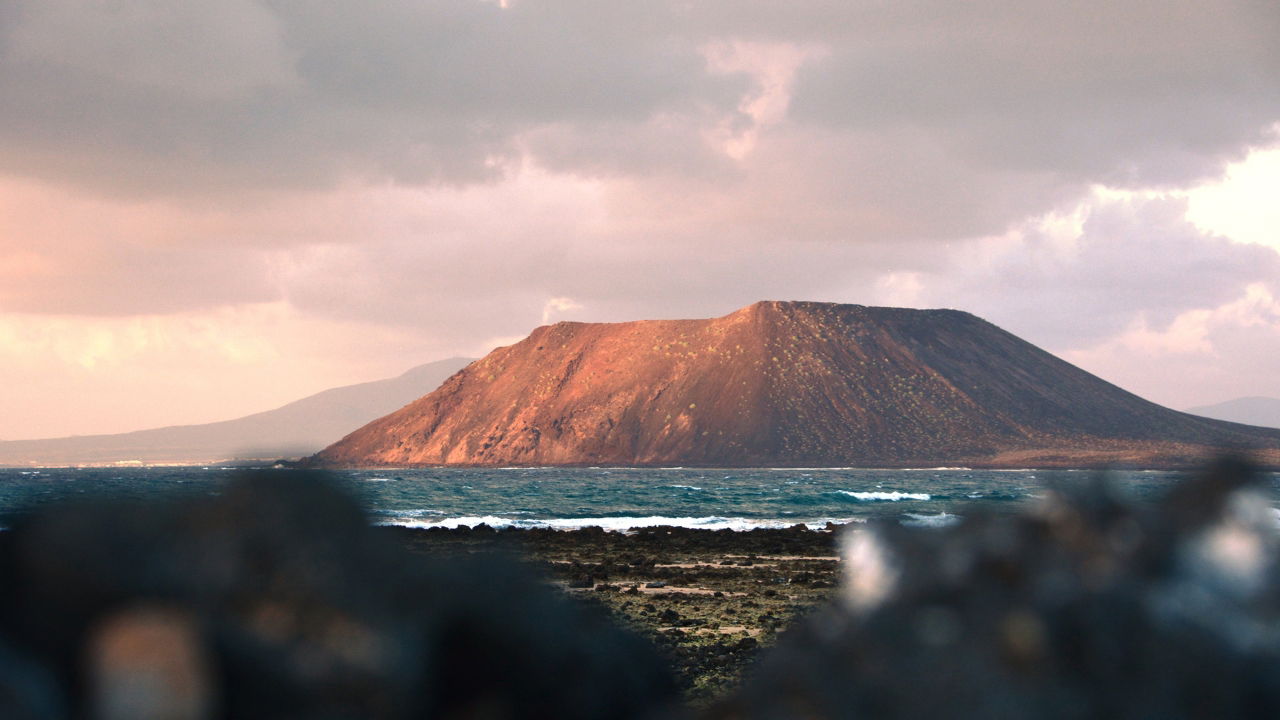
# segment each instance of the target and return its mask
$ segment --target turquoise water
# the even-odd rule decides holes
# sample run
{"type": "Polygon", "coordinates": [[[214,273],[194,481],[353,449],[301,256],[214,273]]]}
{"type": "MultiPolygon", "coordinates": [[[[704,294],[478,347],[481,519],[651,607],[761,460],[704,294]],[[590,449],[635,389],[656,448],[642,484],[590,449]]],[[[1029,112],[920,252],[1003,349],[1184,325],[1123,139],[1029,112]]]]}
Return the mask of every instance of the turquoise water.
{"type": "MultiPolygon", "coordinates": [[[[595,526],[621,530],[650,525],[744,529],[805,524],[813,527],[878,519],[920,526],[946,525],[979,507],[1000,512],[1019,509],[1044,494],[1051,485],[1089,482],[1096,474],[1090,471],[982,471],[962,469],[884,470],[848,469],[714,469],[522,468],[518,469],[390,469],[334,472],[333,477],[360,499],[374,523],[421,527],[473,525],[568,528],[595,526]]],[[[0,526],[16,511],[65,498],[102,495],[148,498],[160,493],[214,494],[238,472],[227,468],[158,467],[138,468],[0,469],[0,526]]],[[[1183,476],[1170,472],[1113,472],[1117,484],[1140,499],[1158,496],[1183,476]]],[[[1280,475],[1268,475],[1274,505],[1280,508],[1280,475]]]]}

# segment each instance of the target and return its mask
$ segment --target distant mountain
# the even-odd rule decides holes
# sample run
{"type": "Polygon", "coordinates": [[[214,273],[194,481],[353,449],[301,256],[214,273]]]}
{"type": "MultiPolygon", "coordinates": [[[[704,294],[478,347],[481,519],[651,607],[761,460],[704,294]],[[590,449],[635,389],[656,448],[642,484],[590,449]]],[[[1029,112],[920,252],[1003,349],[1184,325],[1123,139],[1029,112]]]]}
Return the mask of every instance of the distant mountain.
{"type": "Polygon", "coordinates": [[[1220,422],[1168,410],[1118,388],[968,313],[795,302],[760,302],[717,319],[588,324],[567,322],[538,328],[522,342],[493,351],[421,399],[362,428],[312,458],[317,465],[568,465],[1085,467],[1096,466],[1186,467],[1220,448],[1258,448],[1264,461],[1280,465],[1280,431],[1220,422]]]}
{"type": "Polygon", "coordinates": [[[1196,415],[1233,422],[1266,427],[1280,428],[1280,399],[1265,397],[1251,396],[1215,404],[1190,408],[1186,412],[1196,415]]]}
{"type": "Polygon", "coordinates": [[[330,389],[272,410],[232,420],[198,425],[176,426],[116,434],[0,442],[0,466],[100,464],[133,461],[148,463],[181,462],[210,462],[234,459],[269,459],[299,457],[311,454],[365,423],[402,406],[439,386],[442,381],[469,363],[470,359],[452,358],[415,367],[399,377],[330,389]]]}

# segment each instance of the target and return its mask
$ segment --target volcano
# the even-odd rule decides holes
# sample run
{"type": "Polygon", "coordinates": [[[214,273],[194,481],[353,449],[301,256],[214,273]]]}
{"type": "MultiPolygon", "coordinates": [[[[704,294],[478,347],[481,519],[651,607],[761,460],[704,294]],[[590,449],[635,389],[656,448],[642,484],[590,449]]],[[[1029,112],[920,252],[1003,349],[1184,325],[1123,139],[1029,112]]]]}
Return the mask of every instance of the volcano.
{"type": "Polygon", "coordinates": [[[353,432],[310,459],[320,466],[532,466],[563,465],[771,467],[775,466],[870,467],[1189,467],[1222,450],[1248,452],[1265,465],[1280,466],[1280,431],[1182,414],[1139,398],[967,312],[765,300],[715,319],[588,323],[566,322],[537,328],[524,341],[494,351],[455,374],[432,393],[353,432]]]}

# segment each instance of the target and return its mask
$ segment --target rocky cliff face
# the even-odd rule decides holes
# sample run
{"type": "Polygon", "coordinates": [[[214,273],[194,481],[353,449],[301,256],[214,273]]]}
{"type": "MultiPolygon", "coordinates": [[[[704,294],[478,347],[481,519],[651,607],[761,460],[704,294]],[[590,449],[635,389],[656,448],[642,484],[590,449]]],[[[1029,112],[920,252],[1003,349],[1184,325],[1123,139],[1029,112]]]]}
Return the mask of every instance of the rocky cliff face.
{"type": "Polygon", "coordinates": [[[1218,448],[1249,448],[1266,464],[1280,464],[1280,432],[1191,416],[1157,406],[1085,372],[972,315],[953,310],[916,310],[798,302],[760,302],[720,318],[607,324],[562,323],[541,327],[518,344],[494,350],[415,402],[356,431],[312,458],[320,465],[488,465],[929,466],[957,464],[993,467],[1131,465],[1168,468],[1189,465],[1218,448]]]}

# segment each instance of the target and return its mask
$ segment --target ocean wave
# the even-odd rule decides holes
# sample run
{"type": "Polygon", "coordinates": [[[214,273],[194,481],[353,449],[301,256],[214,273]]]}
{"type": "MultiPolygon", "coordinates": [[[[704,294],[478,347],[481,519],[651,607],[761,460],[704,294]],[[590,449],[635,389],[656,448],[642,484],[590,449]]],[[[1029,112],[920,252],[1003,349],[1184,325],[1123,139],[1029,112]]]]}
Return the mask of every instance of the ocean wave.
{"type": "Polygon", "coordinates": [[[693,491],[702,491],[704,488],[688,485],[672,484],[665,486],[670,488],[683,489],[693,491]]]}
{"type": "Polygon", "coordinates": [[[376,522],[375,525],[388,526],[397,526],[411,528],[438,528],[455,529],[461,527],[475,527],[483,524],[495,528],[503,528],[517,525],[519,521],[508,518],[488,515],[482,516],[467,516],[444,518],[436,520],[419,520],[409,516],[403,515],[376,522]]]}
{"type": "Polygon", "coordinates": [[[964,495],[965,498],[973,500],[981,500],[990,502],[1003,501],[1016,501],[1028,498],[1033,497],[1031,493],[1001,492],[972,492],[964,495]]]}
{"type": "Polygon", "coordinates": [[[838,490],[833,492],[855,498],[860,501],[886,501],[895,502],[905,500],[912,500],[927,501],[931,499],[931,495],[926,493],[914,493],[895,491],[858,491],[838,490]]]}
{"type": "Polygon", "coordinates": [[[370,511],[372,514],[396,517],[415,518],[431,515],[437,516],[447,514],[443,511],[434,509],[376,509],[370,511]]]}
{"type": "Polygon", "coordinates": [[[483,524],[496,528],[575,530],[591,527],[599,527],[607,531],[626,532],[642,528],[666,526],[694,529],[746,531],[757,529],[785,529],[800,523],[813,530],[824,529],[829,522],[839,525],[855,522],[866,522],[860,518],[824,518],[799,521],[792,519],[766,519],[716,516],[694,517],[672,517],[666,516],[557,518],[534,519],[484,515],[455,517],[426,520],[400,516],[377,521],[378,525],[391,525],[419,529],[473,527],[483,524]]]}
{"type": "Polygon", "coordinates": [[[928,514],[904,513],[903,518],[899,521],[901,525],[908,527],[939,528],[950,526],[959,522],[961,518],[957,515],[951,513],[943,512],[936,514],[928,514]]]}

